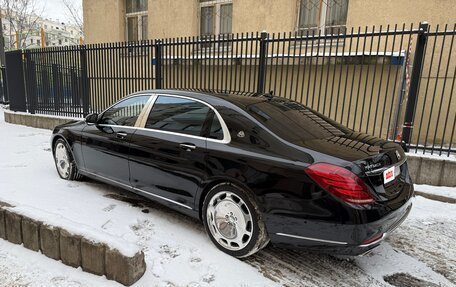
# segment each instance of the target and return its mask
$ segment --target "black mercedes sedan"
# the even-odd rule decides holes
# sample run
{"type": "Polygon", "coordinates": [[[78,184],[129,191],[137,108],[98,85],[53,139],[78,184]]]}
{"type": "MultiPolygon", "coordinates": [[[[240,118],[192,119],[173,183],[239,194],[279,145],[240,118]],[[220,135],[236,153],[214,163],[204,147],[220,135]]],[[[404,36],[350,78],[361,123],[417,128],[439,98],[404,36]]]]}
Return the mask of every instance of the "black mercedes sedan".
{"type": "Polygon", "coordinates": [[[247,257],[270,243],[276,245],[349,255],[361,255],[374,248],[406,218],[412,206],[411,198],[414,192],[403,149],[398,144],[351,130],[297,102],[267,94],[253,94],[245,95],[169,90],[150,90],[136,93],[121,100],[100,114],[90,114],[85,120],[62,125],[53,129],[52,148],[58,173],[62,179],[74,180],[85,176],[124,188],[168,206],[202,221],[210,238],[219,249],[235,257],[247,257]]]}

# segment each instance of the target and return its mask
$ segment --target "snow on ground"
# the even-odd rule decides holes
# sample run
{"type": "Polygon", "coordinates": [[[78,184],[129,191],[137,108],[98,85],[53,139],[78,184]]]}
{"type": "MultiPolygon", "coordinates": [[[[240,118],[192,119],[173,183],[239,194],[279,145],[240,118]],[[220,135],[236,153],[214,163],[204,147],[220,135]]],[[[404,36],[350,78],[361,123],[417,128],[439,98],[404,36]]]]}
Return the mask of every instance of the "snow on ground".
{"type": "Polygon", "coordinates": [[[435,186],[425,185],[421,185],[415,184],[414,186],[416,191],[424,192],[425,193],[435,195],[456,199],[456,187],[435,186]]]}
{"type": "MultiPolygon", "coordinates": [[[[402,280],[417,279],[412,282],[424,282],[422,286],[456,286],[456,250],[452,244],[456,235],[456,206],[417,197],[409,218],[387,240],[382,246],[367,256],[354,258],[343,258],[301,251],[285,250],[269,246],[264,250],[247,259],[239,260],[226,255],[213,246],[200,223],[160,205],[110,186],[90,180],[79,182],[70,182],[59,179],[55,169],[49,144],[51,131],[7,124],[3,120],[3,113],[0,109],[0,200],[28,210],[32,209],[41,210],[41,216],[64,217],[66,222],[86,225],[91,229],[137,244],[142,248],[146,256],[147,272],[134,286],[336,286],[390,286],[383,278],[388,275],[407,276],[402,280]]],[[[0,239],[0,286],[120,286],[115,282],[64,265],[39,254],[0,239]]]]}

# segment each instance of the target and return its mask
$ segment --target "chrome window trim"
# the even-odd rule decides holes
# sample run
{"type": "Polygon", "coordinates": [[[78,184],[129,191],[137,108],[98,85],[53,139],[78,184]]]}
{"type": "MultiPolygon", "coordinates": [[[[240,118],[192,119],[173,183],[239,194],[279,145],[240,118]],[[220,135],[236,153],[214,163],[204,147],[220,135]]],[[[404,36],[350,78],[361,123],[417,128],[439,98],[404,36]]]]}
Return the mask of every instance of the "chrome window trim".
{"type": "MultiPolygon", "coordinates": [[[[223,134],[223,140],[209,138],[200,136],[189,135],[187,134],[176,132],[167,131],[155,129],[147,128],[144,126],[137,129],[142,129],[157,132],[168,134],[183,136],[191,138],[208,140],[209,141],[218,143],[227,144],[231,142],[231,136],[229,132],[228,128],[225,122],[218,111],[210,104],[204,101],[191,97],[172,94],[165,94],[155,93],[151,95],[156,97],[153,104],[155,103],[159,96],[167,96],[171,97],[187,99],[201,103],[209,107],[214,113],[217,117],[219,121],[222,128],[223,134]]],[[[153,105],[152,106],[149,113],[147,116],[149,116],[150,112],[152,111],[153,105]]]]}
{"type": "Polygon", "coordinates": [[[141,113],[145,112],[144,117],[144,124],[140,123],[138,127],[135,122],[135,126],[112,125],[108,124],[98,124],[98,126],[112,127],[116,127],[145,130],[146,131],[150,131],[167,134],[180,136],[197,139],[205,140],[216,143],[227,144],[231,142],[231,136],[229,132],[228,128],[223,118],[217,110],[210,104],[204,101],[191,97],[178,95],[174,94],[158,93],[141,93],[128,96],[117,102],[113,104],[100,113],[100,121],[102,118],[104,113],[111,108],[116,105],[124,101],[134,97],[143,96],[149,96],[152,98],[148,100],[148,103],[144,107],[141,113]],[[155,102],[160,95],[163,96],[168,96],[187,99],[199,102],[207,106],[213,110],[219,121],[222,128],[223,134],[223,139],[221,140],[198,136],[190,135],[182,133],[167,131],[159,130],[157,129],[145,128],[145,124],[155,102]]]}
{"type": "Polygon", "coordinates": [[[98,124],[98,126],[105,127],[115,127],[120,128],[137,130],[141,130],[166,134],[179,136],[191,138],[195,139],[211,141],[212,142],[223,143],[223,141],[204,137],[191,135],[184,134],[175,132],[165,131],[155,129],[145,128],[130,126],[113,125],[107,124],[98,124]]]}
{"type": "Polygon", "coordinates": [[[136,188],[130,185],[125,184],[115,180],[90,172],[82,170],[83,173],[86,173],[95,177],[97,177],[117,184],[125,187],[129,189],[132,189],[141,193],[149,195],[172,203],[188,209],[193,210],[191,207],[176,201],[167,198],[159,195],[136,188]]]}
{"type": "Polygon", "coordinates": [[[147,119],[148,113],[150,110],[156,98],[155,96],[151,95],[141,111],[136,121],[134,126],[137,127],[141,127],[141,126],[147,119]]]}
{"type": "MultiPolygon", "coordinates": [[[[127,96],[114,103],[100,113],[99,114],[100,118],[98,119],[101,120],[105,112],[116,105],[122,102],[130,99],[130,98],[142,96],[151,96],[154,94],[148,93],[142,93],[138,94],[135,94],[127,96]]],[[[147,103],[146,104],[147,106],[147,103]]]]}

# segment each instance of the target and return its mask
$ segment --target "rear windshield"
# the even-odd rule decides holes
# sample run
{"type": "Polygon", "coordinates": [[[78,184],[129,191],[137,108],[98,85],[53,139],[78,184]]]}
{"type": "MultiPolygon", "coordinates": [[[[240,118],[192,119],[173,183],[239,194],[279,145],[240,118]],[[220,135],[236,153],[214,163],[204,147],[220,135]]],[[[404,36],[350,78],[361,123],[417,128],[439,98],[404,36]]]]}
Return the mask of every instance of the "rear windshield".
{"type": "Polygon", "coordinates": [[[247,107],[247,111],[254,117],[269,129],[280,137],[288,141],[295,143],[308,140],[317,139],[324,139],[336,136],[343,136],[345,133],[342,127],[330,120],[298,103],[276,97],[270,100],[266,100],[262,102],[253,104],[247,107]]]}

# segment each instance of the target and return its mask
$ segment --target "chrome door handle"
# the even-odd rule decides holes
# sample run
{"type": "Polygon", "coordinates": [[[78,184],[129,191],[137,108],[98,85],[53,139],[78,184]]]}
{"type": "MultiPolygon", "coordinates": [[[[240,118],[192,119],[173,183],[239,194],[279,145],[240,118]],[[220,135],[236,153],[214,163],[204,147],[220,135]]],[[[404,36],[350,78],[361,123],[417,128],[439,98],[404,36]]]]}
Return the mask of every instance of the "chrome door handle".
{"type": "Polygon", "coordinates": [[[128,134],[124,132],[117,132],[116,135],[117,138],[122,139],[126,138],[128,134]]]}
{"type": "Polygon", "coordinates": [[[182,143],[180,144],[180,148],[186,151],[191,151],[197,148],[196,147],[194,144],[182,143]]]}

